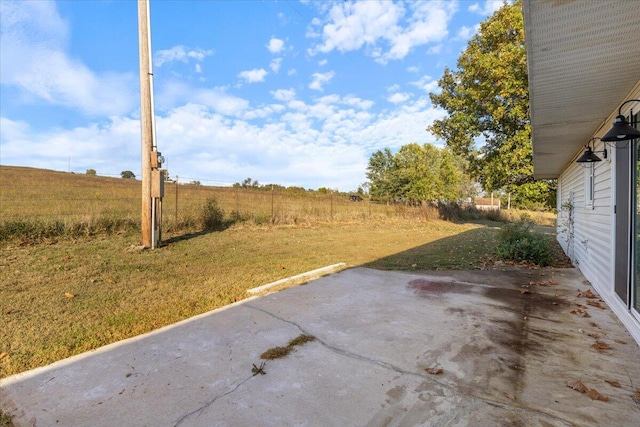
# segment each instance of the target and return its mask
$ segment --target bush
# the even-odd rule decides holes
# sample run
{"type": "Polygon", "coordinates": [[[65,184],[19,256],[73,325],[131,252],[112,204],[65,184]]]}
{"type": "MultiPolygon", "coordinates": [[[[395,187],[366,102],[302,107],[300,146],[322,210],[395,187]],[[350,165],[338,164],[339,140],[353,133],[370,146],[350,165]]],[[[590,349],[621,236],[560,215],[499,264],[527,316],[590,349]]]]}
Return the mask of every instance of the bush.
{"type": "Polygon", "coordinates": [[[498,245],[496,249],[496,257],[503,260],[518,261],[529,261],[541,266],[547,266],[551,264],[553,256],[553,251],[552,242],[545,236],[532,231],[530,223],[521,221],[517,223],[507,224],[502,228],[498,238],[498,245]]]}
{"type": "Polygon", "coordinates": [[[219,205],[215,198],[208,198],[205,203],[202,209],[201,216],[201,221],[203,229],[211,231],[220,230],[224,229],[224,211],[219,205]]]}

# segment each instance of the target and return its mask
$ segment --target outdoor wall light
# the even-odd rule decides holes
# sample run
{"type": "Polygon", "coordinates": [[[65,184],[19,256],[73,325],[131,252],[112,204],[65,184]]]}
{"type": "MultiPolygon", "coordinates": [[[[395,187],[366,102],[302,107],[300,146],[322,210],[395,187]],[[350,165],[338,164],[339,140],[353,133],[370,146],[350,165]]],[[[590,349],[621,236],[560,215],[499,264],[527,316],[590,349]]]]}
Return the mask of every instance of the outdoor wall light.
{"type": "MultiPolygon", "coordinates": [[[[591,142],[598,138],[592,138],[589,142],[585,147],[585,152],[581,157],[576,160],[577,163],[588,163],[599,162],[603,160],[595,154],[590,145],[591,142]]],[[[606,148],[602,151],[598,151],[598,153],[602,153],[604,159],[607,159],[607,152],[606,148]]]]}
{"type": "Polygon", "coordinates": [[[609,142],[615,142],[640,138],[640,131],[631,126],[627,123],[625,117],[621,113],[622,107],[629,102],[640,102],[640,99],[631,99],[622,103],[619,108],[619,113],[612,127],[601,139],[602,141],[609,142]]]}

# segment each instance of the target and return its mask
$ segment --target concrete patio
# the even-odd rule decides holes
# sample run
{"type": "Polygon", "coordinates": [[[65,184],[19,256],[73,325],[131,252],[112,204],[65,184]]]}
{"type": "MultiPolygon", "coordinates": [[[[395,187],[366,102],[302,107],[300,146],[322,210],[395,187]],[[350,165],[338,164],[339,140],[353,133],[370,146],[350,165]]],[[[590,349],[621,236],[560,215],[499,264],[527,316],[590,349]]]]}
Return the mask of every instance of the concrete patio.
{"type": "Polygon", "coordinates": [[[22,374],[0,380],[0,407],[14,417],[15,426],[288,426],[295,425],[324,426],[632,426],[640,421],[640,403],[633,398],[640,385],[640,348],[596,294],[577,269],[394,273],[355,267],[278,293],[249,299],[160,330],[22,374]],[[267,361],[260,373],[262,352],[283,345],[301,334],[313,335],[316,340],[297,347],[285,358],[267,361]]]}

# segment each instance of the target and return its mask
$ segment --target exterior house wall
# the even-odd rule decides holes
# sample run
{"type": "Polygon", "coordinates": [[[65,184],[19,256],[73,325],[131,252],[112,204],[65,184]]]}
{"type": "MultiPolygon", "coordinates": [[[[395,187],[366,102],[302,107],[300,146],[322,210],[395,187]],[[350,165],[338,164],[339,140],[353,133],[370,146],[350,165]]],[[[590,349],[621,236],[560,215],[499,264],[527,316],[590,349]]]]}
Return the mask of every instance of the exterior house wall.
{"type": "MultiPolygon", "coordinates": [[[[603,286],[598,284],[612,283],[613,271],[613,237],[614,227],[612,215],[612,156],[610,152],[607,159],[593,164],[594,170],[594,193],[592,205],[587,203],[588,183],[591,165],[574,163],[570,164],[559,179],[558,204],[559,209],[557,229],[559,242],[567,254],[590,282],[598,289],[603,286]]],[[[602,157],[603,143],[596,143],[595,150],[598,156],[602,157]]]]}
{"type": "MultiPolygon", "coordinates": [[[[557,199],[558,213],[557,230],[558,240],[565,252],[572,260],[575,265],[591,283],[624,324],[636,341],[640,344],[640,321],[632,315],[627,305],[615,292],[615,257],[625,257],[629,254],[617,254],[615,240],[615,218],[616,168],[625,168],[629,166],[622,161],[616,162],[617,155],[622,149],[607,147],[608,159],[594,163],[595,172],[593,205],[589,206],[587,200],[588,165],[575,163],[575,159],[583,153],[578,151],[573,161],[566,168],[558,179],[558,192],[557,199]]],[[[600,137],[609,130],[614,118],[618,113],[616,109],[608,118],[604,125],[594,137],[600,137]]],[[[601,152],[606,147],[602,141],[595,140],[594,152],[600,157],[604,157],[601,152]]],[[[626,99],[640,99],[640,81],[637,86],[626,99]]],[[[628,213],[618,211],[618,215],[633,215],[636,208],[634,204],[628,213]]],[[[623,115],[628,116],[631,107],[622,110],[623,115]]],[[[631,191],[636,192],[633,182],[631,191]]],[[[636,105],[635,112],[640,108],[636,105]]]]}

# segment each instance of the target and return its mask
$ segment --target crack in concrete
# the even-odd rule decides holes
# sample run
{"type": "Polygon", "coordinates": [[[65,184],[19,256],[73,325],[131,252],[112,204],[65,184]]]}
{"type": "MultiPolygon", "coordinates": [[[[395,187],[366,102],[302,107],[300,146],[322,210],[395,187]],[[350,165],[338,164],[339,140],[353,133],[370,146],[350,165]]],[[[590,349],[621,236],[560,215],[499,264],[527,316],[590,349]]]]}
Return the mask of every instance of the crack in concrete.
{"type": "Polygon", "coordinates": [[[239,383],[231,389],[219,395],[208,401],[200,407],[184,415],[175,422],[174,427],[177,427],[183,423],[183,422],[196,413],[198,418],[202,412],[208,408],[221,398],[233,393],[244,384],[256,375],[252,375],[239,383]]]}
{"type": "MultiPolygon", "coordinates": [[[[496,401],[483,397],[464,392],[456,388],[435,379],[431,376],[403,369],[397,366],[343,349],[331,345],[319,338],[315,337],[317,342],[331,351],[343,356],[373,364],[400,374],[417,377],[439,385],[463,397],[469,398],[473,401],[479,401],[492,406],[524,413],[532,413],[551,418],[568,426],[575,426],[577,425],[558,416],[533,408],[515,406],[496,401]]],[[[244,304],[244,306],[263,313],[283,322],[294,326],[304,334],[309,335],[314,335],[295,322],[281,317],[266,310],[250,304],[244,304]]]]}

